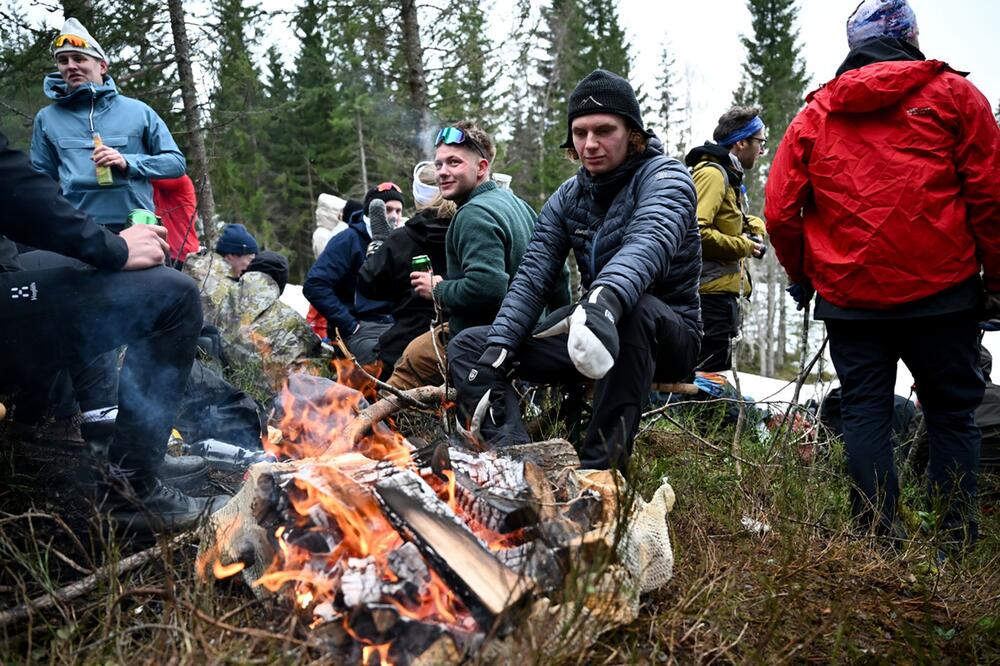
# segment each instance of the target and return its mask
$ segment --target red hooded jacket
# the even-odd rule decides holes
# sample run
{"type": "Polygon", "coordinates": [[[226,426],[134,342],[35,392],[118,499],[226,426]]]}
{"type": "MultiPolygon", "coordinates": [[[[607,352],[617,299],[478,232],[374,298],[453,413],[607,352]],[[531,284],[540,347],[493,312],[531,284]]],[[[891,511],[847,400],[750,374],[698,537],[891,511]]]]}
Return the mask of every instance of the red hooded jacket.
{"type": "Polygon", "coordinates": [[[197,252],[199,245],[199,240],[194,221],[196,214],[197,202],[194,184],[186,174],[176,178],[152,180],[156,213],[160,216],[168,234],[167,240],[172,258],[183,262],[188,253],[197,252]]]}
{"type": "Polygon", "coordinates": [[[810,281],[821,297],[840,307],[886,309],[933,295],[977,275],[982,265],[987,291],[1000,291],[1000,130],[985,97],[963,76],[938,60],[877,62],[846,72],[807,96],[807,104],[790,125],[776,153],[767,181],[765,217],[771,242],[792,283],[810,281]]]}

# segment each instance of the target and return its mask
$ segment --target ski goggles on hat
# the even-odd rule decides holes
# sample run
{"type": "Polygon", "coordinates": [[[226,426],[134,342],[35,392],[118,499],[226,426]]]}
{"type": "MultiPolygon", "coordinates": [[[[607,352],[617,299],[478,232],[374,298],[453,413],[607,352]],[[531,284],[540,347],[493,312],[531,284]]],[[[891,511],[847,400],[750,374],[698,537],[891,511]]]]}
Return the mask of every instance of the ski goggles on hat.
{"type": "Polygon", "coordinates": [[[397,192],[402,193],[402,191],[400,187],[394,183],[390,182],[384,182],[377,185],[375,189],[379,192],[386,192],[392,190],[397,192]]]}
{"type": "Polygon", "coordinates": [[[66,34],[57,36],[53,43],[53,48],[60,48],[67,44],[74,47],[83,48],[92,48],[85,39],[76,35],[66,34]]]}
{"type": "Polygon", "coordinates": [[[455,127],[444,127],[439,130],[434,142],[434,146],[437,147],[443,144],[450,145],[460,145],[467,144],[471,147],[485,159],[489,160],[481,146],[470,136],[460,129],[455,127]]]}

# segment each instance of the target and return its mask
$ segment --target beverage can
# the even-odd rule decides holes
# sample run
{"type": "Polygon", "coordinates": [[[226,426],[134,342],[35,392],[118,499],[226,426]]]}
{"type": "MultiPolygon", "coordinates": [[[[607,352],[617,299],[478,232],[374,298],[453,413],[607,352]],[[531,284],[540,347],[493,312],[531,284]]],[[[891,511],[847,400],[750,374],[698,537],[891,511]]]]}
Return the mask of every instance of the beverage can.
{"type": "Polygon", "coordinates": [[[432,267],[430,259],[427,255],[418,255],[411,258],[411,270],[415,272],[432,272],[432,267]]]}
{"type": "Polygon", "coordinates": [[[134,209],[128,214],[127,218],[128,226],[135,225],[158,225],[160,222],[158,217],[151,211],[144,209],[134,209]]]}

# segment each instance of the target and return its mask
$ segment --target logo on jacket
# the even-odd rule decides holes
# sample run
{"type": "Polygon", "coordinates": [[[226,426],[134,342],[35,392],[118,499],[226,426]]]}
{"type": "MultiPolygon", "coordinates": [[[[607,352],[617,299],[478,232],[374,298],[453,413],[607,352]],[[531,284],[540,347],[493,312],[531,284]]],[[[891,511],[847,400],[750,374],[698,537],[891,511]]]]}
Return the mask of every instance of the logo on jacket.
{"type": "Polygon", "coordinates": [[[906,110],[906,114],[910,116],[915,116],[932,115],[934,110],[930,107],[912,107],[907,109],[906,110]]]}
{"type": "Polygon", "coordinates": [[[10,288],[11,295],[10,296],[11,300],[26,300],[37,301],[37,286],[35,282],[32,282],[28,285],[10,288]]]}

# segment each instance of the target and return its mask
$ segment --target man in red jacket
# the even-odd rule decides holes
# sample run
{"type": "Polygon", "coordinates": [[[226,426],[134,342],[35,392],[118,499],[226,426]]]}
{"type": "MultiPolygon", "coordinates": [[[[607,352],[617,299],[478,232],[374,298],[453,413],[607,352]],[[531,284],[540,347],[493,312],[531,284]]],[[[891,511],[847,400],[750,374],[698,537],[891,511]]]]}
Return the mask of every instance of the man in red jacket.
{"type": "Polygon", "coordinates": [[[884,535],[901,535],[895,512],[899,493],[890,440],[896,363],[901,358],[914,375],[927,421],[932,453],[928,473],[931,498],[944,503],[943,527],[948,537],[971,544],[977,536],[976,488],[981,437],[972,414],[983,396],[984,382],[977,365],[979,350],[978,330],[984,286],[988,303],[1000,303],[1000,130],[985,97],[959,73],[940,61],[926,60],[918,48],[916,20],[906,0],[864,0],[846,22],[850,52],[833,80],[807,96],[807,105],[791,123],[775,156],[766,189],[767,231],[792,284],[789,290],[803,308],[816,288],[815,319],[826,321],[832,358],[842,385],[844,438],[853,481],[852,508],[858,521],[884,535]]]}

